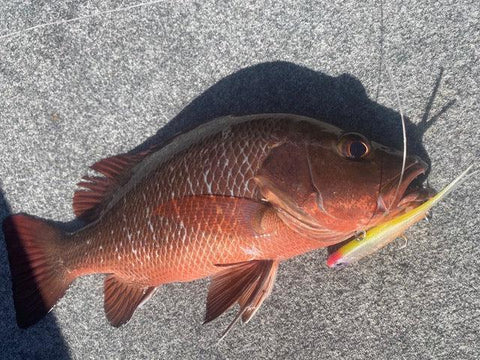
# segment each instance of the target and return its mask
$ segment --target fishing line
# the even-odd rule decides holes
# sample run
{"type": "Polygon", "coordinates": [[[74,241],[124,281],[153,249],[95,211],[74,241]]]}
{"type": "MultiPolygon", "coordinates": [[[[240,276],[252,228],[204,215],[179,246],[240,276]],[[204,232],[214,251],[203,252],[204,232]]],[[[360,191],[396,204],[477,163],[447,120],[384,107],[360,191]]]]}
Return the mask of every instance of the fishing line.
{"type": "Polygon", "coordinates": [[[153,5],[167,1],[165,0],[153,0],[151,1],[117,8],[108,10],[95,12],[87,15],[81,16],[75,18],[58,20],[33,26],[28,28],[16,31],[8,34],[0,35],[0,39],[12,37],[36,30],[37,29],[46,27],[54,25],[58,25],[65,24],[71,22],[79,21],[90,18],[129,10],[135,8],[146,6],[153,5]]]}
{"type": "Polygon", "coordinates": [[[375,97],[375,101],[377,101],[380,93],[381,87],[382,73],[383,65],[385,54],[384,46],[385,36],[384,15],[383,8],[383,0],[381,0],[380,3],[380,37],[379,41],[380,45],[379,64],[378,74],[377,85],[376,93],[375,97]]]}
{"type": "Polygon", "coordinates": [[[401,103],[399,94],[392,74],[390,69],[386,63],[385,67],[389,76],[390,81],[395,93],[399,109],[401,120],[402,125],[403,141],[403,155],[401,172],[398,184],[395,193],[392,203],[389,206],[388,211],[391,207],[393,205],[393,201],[397,198],[400,187],[402,182],[406,164],[407,148],[406,126],[401,103]]]}

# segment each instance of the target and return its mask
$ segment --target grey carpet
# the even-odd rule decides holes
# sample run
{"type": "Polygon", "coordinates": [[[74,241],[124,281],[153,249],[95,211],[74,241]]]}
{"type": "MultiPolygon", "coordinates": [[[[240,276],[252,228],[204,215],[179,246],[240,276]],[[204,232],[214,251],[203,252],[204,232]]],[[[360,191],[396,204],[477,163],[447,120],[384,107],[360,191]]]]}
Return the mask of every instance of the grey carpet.
{"type": "MultiPolygon", "coordinates": [[[[387,144],[401,145],[397,102],[385,66],[391,69],[408,121],[410,149],[433,164],[428,181],[439,189],[479,158],[480,120],[480,43],[479,6],[477,1],[402,2],[392,1],[238,1],[235,6],[217,2],[166,1],[88,17],[96,12],[139,4],[141,0],[103,1],[32,2],[0,0],[0,198],[1,216],[20,211],[63,222],[74,220],[70,202],[76,183],[93,161],[162,140],[181,130],[220,115],[271,112],[288,112],[323,118],[348,130],[356,130],[387,144]],[[86,16],[79,20],[47,26],[9,36],[3,35],[52,21],[86,16]]],[[[19,330],[15,325],[9,273],[2,234],[0,240],[0,349],[2,358],[149,359],[157,358],[210,359],[261,358],[332,359],[477,359],[480,350],[479,241],[480,192],[477,177],[464,185],[435,209],[431,223],[422,222],[408,231],[408,247],[399,250],[395,244],[341,272],[325,268],[325,251],[317,251],[283,263],[273,293],[249,325],[236,327],[223,343],[215,345],[219,335],[233,317],[232,311],[210,325],[202,325],[208,281],[163,286],[149,303],[139,310],[128,325],[118,329],[109,326],[103,314],[102,276],[90,276],[77,280],[48,318],[27,330],[19,330]]]]}

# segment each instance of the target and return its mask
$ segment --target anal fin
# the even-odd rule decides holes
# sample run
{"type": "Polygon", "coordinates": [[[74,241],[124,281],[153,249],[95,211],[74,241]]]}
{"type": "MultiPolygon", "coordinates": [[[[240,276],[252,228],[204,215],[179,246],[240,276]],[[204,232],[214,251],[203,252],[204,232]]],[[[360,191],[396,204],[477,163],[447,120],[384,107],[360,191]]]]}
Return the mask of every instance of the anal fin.
{"type": "Polygon", "coordinates": [[[135,310],[149,299],[153,294],[155,290],[155,287],[145,287],[122,279],[114,275],[110,275],[106,277],[104,284],[104,305],[106,316],[112,326],[118,327],[129,321],[135,310]]]}
{"type": "Polygon", "coordinates": [[[207,309],[204,323],[211,321],[219,316],[236,303],[238,302],[240,306],[239,312],[222,335],[221,340],[241,317],[244,322],[249,321],[260,307],[264,300],[268,297],[272,290],[278,268],[278,261],[270,260],[254,260],[252,261],[244,262],[233,264],[213,277],[207,297],[207,309]]]}

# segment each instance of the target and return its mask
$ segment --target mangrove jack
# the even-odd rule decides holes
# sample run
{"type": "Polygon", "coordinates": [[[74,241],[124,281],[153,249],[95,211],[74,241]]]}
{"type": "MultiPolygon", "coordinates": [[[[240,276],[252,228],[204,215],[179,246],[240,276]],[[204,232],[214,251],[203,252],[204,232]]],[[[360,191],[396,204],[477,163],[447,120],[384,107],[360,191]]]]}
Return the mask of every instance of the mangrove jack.
{"type": "Polygon", "coordinates": [[[401,174],[403,153],[370,141],[357,133],[348,133],[318,120],[290,114],[261,114],[248,116],[219,118],[178,136],[166,145],[135,154],[124,154],[101,160],[91,167],[102,176],[84,176],[73,199],[74,215],[87,222],[86,226],[72,233],[64,232],[50,222],[24,214],[13,215],[5,219],[3,226],[8,252],[17,322],[20,327],[27,327],[39,321],[57,302],[77,277],[95,273],[107,274],[104,284],[104,304],[106,315],[112,325],[119,326],[127,322],[137,307],[146,301],[161,284],[190,281],[212,276],[207,298],[206,322],[213,320],[236,303],[241,306],[237,318],[247,321],[253,316],[272,289],[280,261],[294,256],[343,241],[402,212],[423,191],[411,182],[426,170],[426,164],[414,156],[405,158],[405,172],[401,174]]]}

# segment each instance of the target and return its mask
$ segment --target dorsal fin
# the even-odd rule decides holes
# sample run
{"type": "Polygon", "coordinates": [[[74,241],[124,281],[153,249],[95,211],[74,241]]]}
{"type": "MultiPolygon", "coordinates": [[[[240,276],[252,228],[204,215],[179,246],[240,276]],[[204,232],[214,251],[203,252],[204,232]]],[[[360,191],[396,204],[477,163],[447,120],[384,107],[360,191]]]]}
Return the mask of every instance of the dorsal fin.
{"type": "Polygon", "coordinates": [[[157,150],[158,146],[154,146],[149,149],[136,154],[122,154],[103,159],[97,162],[90,167],[104,176],[83,176],[82,181],[77,184],[80,188],[75,193],[73,199],[73,207],[74,213],[77,217],[89,222],[98,218],[116,190],[130,180],[132,168],[150,154],[157,150]]]}

